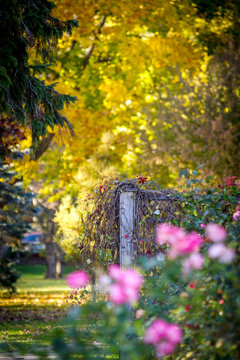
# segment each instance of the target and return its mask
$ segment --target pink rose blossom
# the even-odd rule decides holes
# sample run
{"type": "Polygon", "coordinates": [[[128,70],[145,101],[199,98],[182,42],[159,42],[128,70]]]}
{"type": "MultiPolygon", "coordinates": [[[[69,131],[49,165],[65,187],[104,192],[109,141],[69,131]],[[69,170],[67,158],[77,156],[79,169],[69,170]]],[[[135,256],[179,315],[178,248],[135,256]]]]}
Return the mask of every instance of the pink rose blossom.
{"type": "Polygon", "coordinates": [[[123,269],[116,265],[110,265],[109,272],[110,278],[115,282],[109,286],[110,300],[117,305],[120,305],[127,302],[131,304],[136,302],[139,297],[139,289],[143,281],[142,276],[136,271],[132,269],[123,269]]]}
{"type": "Polygon", "coordinates": [[[205,224],[203,223],[201,223],[200,226],[201,228],[205,228],[205,224]]]}
{"type": "Polygon", "coordinates": [[[143,280],[141,275],[134,270],[132,269],[128,269],[124,270],[124,275],[120,281],[120,283],[124,284],[125,286],[134,288],[138,289],[142,284],[143,280]]]}
{"type": "Polygon", "coordinates": [[[158,226],[157,231],[157,238],[156,240],[159,245],[166,243],[170,245],[170,249],[168,255],[170,259],[174,259],[180,256],[194,252],[198,251],[203,242],[203,240],[200,235],[195,232],[187,233],[183,230],[175,226],[170,225],[165,223],[158,226]]]}
{"type": "Polygon", "coordinates": [[[158,343],[163,339],[166,337],[166,333],[168,325],[168,323],[164,320],[160,319],[156,319],[149,328],[147,328],[145,333],[144,340],[145,343],[148,344],[156,345],[158,343]]]}
{"type": "Polygon", "coordinates": [[[139,295],[138,288],[131,287],[127,286],[122,286],[122,289],[124,289],[124,293],[126,294],[127,300],[125,300],[131,304],[136,303],[138,301],[139,295]]]}
{"type": "Polygon", "coordinates": [[[185,237],[185,232],[181,229],[175,226],[164,223],[165,224],[160,224],[157,229],[156,242],[161,245],[166,243],[170,245],[174,244],[177,240],[185,237]]]}
{"type": "Polygon", "coordinates": [[[155,349],[157,358],[161,358],[166,356],[170,354],[175,351],[176,345],[170,342],[163,342],[161,343],[156,345],[155,349]]]}
{"type": "Polygon", "coordinates": [[[237,211],[233,214],[233,219],[237,221],[240,220],[240,211],[239,210],[237,211]]]}
{"type": "Polygon", "coordinates": [[[182,238],[177,240],[172,246],[169,252],[169,257],[170,259],[174,259],[180,256],[198,251],[203,242],[203,241],[200,235],[194,232],[187,234],[184,235],[186,236],[182,238]]]}
{"type": "Polygon", "coordinates": [[[203,268],[204,258],[201,254],[196,252],[197,253],[194,253],[190,254],[190,256],[184,260],[183,259],[182,266],[183,274],[188,274],[194,269],[201,269],[203,268]]]}
{"type": "Polygon", "coordinates": [[[209,257],[213,259],[216,259],[223,255],[224,253],[227,249],[227,248],[224,244],[220,243],[219,244],[215,244],[211,246],[208,250],[209,257]]]}
{"type": "Polygon", "coordinates": [[[166,339],[170,342],[174,344],[176,344],[180,342],[182,337],[182,332],[180,328],[175,324],[168,324],[168,326],[166,332],[166,339]]]}
{"type": "Polygon", "coordinates": [[[225,264],[231,263],[235,257],[235,253],[233,249],[229,248],[228,247],[225,251],[218,259],[219,262],[225,264]]]}
{"type": "Polygon", "coordinates": [[[164,320],[160,319],[156,319],[149,328],[146,329],[144,339],[143,338],[144,343],[149,344],[155,346],[156,355],[158,358],[163,357],[172,353],[175,349],[177,344],[181,341],[182,337],[182,332],[180,328],[175,324],[169,324],[164,320]]]}
{"type": "Polygon", "coordinates": [[[121,280],[124,276],[124,270],[121,269],[119,265],[110,265],[109,270],[109,274],[112,279],[116,281],[121,281],[121,280]]]}
{"type": "Polygon", "coordinates": [[[88,284],[89,280],[89,275],[84,271],[74,271],[66,277],[66,281],[69,286],[74,289],[77,289],[85,287],[88,284]]]}
{"type": "Polygon", "coordinates": [[[139,273],[132,269],[123,269],[121,268],[117,265],[111,265],[109,268],[109,274],[113,280],[114,280],[127,287],[138,288],[141,286],[143,280],[142,277],[139,273]]]}
{"type": "Polygon", "coordinates": [[[221,226],[216,224],[210,223],[212,224],[208,224],[206,228],[206,234],[209,239],[214,242],[222,242],[226,239],[227,235],[227,234],[226,230],[221,226]]]}
{"type": "Polygon", "coordinates": [[[121,305],[128,301],[126,293],[124,292],[122,287],[118,284],[114,283],[115,284],[111,284],[109,288],[110,295],[110,299],[113,303],[117,305],[121,305]]]}
{"type": "Polygon", "coordinates": [[[138,309],[136,312],[136,319],[138,319],[145,315],[145,310],[141,309],[138,309]]]}
{"type": "Polygon", "coordinates": [[[220,243],[221,244],[215,244],[210,247],[208,251],[209,255],[210,258],[214,259],[218,259],[219,262],[224,264],[231,263],[235,257],[235,253],[233,249],[229,248],[227,248],[224,244],[220,243]]]}

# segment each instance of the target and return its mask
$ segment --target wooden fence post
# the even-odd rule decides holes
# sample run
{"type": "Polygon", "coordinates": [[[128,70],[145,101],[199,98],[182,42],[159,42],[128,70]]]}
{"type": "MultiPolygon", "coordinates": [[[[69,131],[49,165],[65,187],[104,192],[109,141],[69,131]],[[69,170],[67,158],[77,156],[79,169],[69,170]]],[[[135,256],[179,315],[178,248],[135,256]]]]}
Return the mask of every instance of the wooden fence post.
{"type": "Polygon", "coordinates": [[[134,227],[136,207],[135,195],[137,194],[132,191],[125,191],[120,192],[120,217],[119,221],[120,227],[120,267],[132,267],[134,264],[134,244],[133,239],[134,227]]]}

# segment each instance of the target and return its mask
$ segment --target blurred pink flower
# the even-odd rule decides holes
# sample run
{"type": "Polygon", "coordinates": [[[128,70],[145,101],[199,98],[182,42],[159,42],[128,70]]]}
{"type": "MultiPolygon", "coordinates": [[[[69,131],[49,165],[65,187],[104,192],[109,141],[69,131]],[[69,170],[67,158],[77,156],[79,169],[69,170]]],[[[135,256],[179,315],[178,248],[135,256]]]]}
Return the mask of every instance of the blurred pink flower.
{"type": "Polygon", "coordinates": [[[161,358],[166,356],[170,354],[175,351],[176,345],[170,342],[163,342],[159,344],[158,343],[155,347],[156,355],[157,358],[161,358]]]}
{"type": "Polygon", "coordinates": [[[240,220],[240,211],[239,210],[237,211],[233,214],[233,219],[237,221],[238,220],[240,220]]]}
{"type": "Polygon", "coordinates": [[[218,261],[221,263],[227,264],[232,262],[235,257],[235,253],[233,249],[229,248],[227,248],[223,254],[218,258],[218,261]]]}
{"type": "Polygon", "coordinates": [[[168,355],[174,351],[177,344],[181,341],[182,337],[182,332],[178,325],[174,324],[169,324],[164,320],[160,319],[156,319],[149,328],[146,329],[144,339],[143,338],[144,343],[153,345],[155,346],[156,356],[159,358],[168,355]]]}
{"type": "Polygon", "coordinates": [[[168,324],[166,332],[166,340],[174,344],[176,344],[180,342],[182,338],[182,332],[180,328],[175,324],[168,324]]]}
{"type": "Polygon", "coordinates": [[[158,226],[157,231],[157,238],[156,240],[159,245],[166,243],[170,245],[170,249],[168,255],[170,259],[174,259],[180,256],[190,253],[198,251],[203,242],[203,240],[200,235],[195,232],[187,233],[183,230],[175,226],[170,225],[165,223],[158,226]]]}
{"type": "Polygon", "coordinates": [[[120,281],[120,283],[121,283],[127,287],[129,287],[137,289],[141,286],[143,281],[142,277],[139,273],[132,269],[125,269],[127,270],[122,270],[124,271],[124,275],[120,281]]]}
{"type": "Polygon", "coordinates": [[[136,319],[138,319],[145,315],[145,310],[141,309],[138,309],[136,312],[136,319]]]}
{"type": "Polygon", "coordinates": [[[160,341],[166,337],[166,333],[168,325],[168,324],[165,320],[159,319],[158,319],[154,321],[151,326],[147,328],[145,334],[144,339],[144,343],[149,344],[155,345],[160,342],[160,341]]]}
{"type": "Polygon", "coordinates": [[[109,274],[113,280],[114,280],[127,287],[138,288],[140,287],[143,281],[142,277],[138,272],[133,269],[124,269],[117,265],[111,265],[109,268],[109,274]]]}
{"type": "Polygon", "coordinates": [[[156,242],[161,245],[167,243],[167,244],[172,245],[178,240],[185,237],[185,232],[181,229],[175,226],[164,223],[165,224],[160,224],[157,228],[156,242]]]}
{"type": "Polygon", "coordinates": [[[89,275],[84,271],[74,271],[66,277],[66,281],[69,286],[74,289],[77,289],[85,287],[88,284],[89,280],[89,275]]]}
{"type": "Polygon", "coordinates": [[[125,303],[128,299],[126,294],[123,290],[123,288],[118,284],[116,283],[109,285],[110,299],[113,303],[117,305],[121,305],[125,303]]]}
{"type": "Polygon", "coordinates": [[[200,226],[201,228],[205,228],[205,224],[203,223],[201,223],[200,226]]]}
{"type": "Polygon", "coordinates": [[[182,238],[177,240],[172,246],[169,252],[169,257],[170,259],[174,259],[180,256],[198,251],[203,242],[203,241],[200,235],[195,232],[192,232],[184,235],[186,236],[182,238]]]}
{"type": "Polygon", "coordinates": [[[203,268],[204,258],[200,253],[197,252],[195,253],[190,254],[190,256],[184,260],[183,260],[182,264],[182,268],[183,274],[188,274],[194,269],[201,269],[203,268]]]}
{"type": "Polygon", "coordinates": [[[109,274],[112,279],[116,281],[121,281],[121,279],[122,279],[124,275],[123,276],[124,272],[123,269],[121,269],[119,265],[110,265],[109,270],[109,274]]]}
{"type": "Polygon", "coordinates": [[[209,257],[213,259],[218,259],[219,262],[224,264],[231,263],[235,257],[235,253],[233,249],[227,247],[223,244],[221,243],[219,244],[215,244],[210,247],[208,251],[209,257]]]}
{"type": "Polygon", "coordinates": [[[206,225],[206,234],[209,239],[214,242],[222,242],[226,239],[227,235],[227,234],[226,230],[221,226],[213,223],[206,225]]]}
{"type": "Polygon", "coordinates": [[[215,244],[211,246],[208,250],[209,257],[213,259],[219,258],[226,250],[227,249],[225,245],[221,243],[217,244],[215,244]]]}
{"type": "Polygon", "coordinates": [[[138,300],[139,294],[139,289],[143,281],[142,276],[136,271],[132,269],[123,269],[116,265],[111,265],[109,269],[109,274],[112,280],[116,281],[109,286],[110,297],[111,301],[117,305],[119,305],[127,302],[132,304],[138,300]]]}

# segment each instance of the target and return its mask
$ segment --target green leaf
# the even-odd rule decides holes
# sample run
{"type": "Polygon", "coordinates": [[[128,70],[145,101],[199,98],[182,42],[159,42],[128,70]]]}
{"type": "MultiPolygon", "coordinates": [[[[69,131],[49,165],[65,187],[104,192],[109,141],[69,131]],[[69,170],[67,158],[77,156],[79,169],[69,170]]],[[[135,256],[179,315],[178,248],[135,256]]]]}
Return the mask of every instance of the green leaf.
{"type": "Polygon", "coordinates": [[[209,183],[211,182],[212,179],[213,181],[214,177],[215,176],[209,176],[207,177],[206,178],[206,182],[209,183]]]}
{"type": "Polygon", "coordinates": [[[190,177],[189,176],[189,172],[188,169],[184,168],[185,169],[181,169],[179,173],[179,176],[180,178],[184,176],[186,178],[190,177]]]}

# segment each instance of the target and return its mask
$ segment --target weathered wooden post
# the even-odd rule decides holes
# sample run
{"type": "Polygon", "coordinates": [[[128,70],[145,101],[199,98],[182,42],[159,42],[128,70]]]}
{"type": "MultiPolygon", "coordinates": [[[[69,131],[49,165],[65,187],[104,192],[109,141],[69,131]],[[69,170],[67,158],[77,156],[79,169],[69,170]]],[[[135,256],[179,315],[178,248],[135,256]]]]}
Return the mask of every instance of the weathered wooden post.
{"type": "Polygon", "coordinates": [[[120,216],[119,220],[120,230],[120,267],[130,267],[134,265],[134,243],[133,239],[135,218],[136,210],[136,201],[135,197],[136,193],[131,190],[123,190],[120,194],[120,201],[119,199],[120,207],[120,216]]]}
{"type": "MultiPolygon", "coordinates": [[[[125,188],[120,192],[119,199],[119,215],[120,237],[120,267],[132,267],[134,264],[134,243],[133,238],[135,221],[136,209],[136,192],[129,190],[125,188]]],[[[119,355],[119,359],[122,360],[126,359],[126,354],[120,349],[119,355]]],[[[132,309],[130,305],[127,305],[128,308],[131,314],[132,309]]]]}

